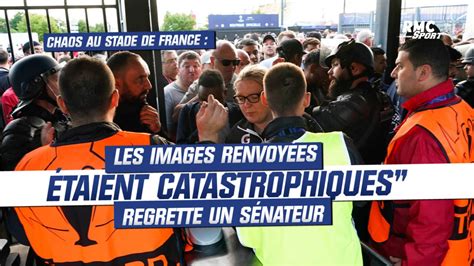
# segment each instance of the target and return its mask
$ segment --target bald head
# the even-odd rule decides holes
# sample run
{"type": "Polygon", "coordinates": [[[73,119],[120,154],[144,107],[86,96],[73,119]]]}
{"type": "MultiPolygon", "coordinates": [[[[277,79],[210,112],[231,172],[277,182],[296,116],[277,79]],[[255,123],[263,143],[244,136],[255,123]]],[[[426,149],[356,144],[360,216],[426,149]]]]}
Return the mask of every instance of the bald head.
{"type": "Polygon", "coordinates": [[[217,56],[222,55],[228,53],[236,53],[236,49],[234,45],[230,42],[226,40],[218,40],[216,43],[216,48],[213,52],[213,55],[217,56]]]}
{"type": "Polygon", "coordinates": [[[233,44],[228,41],[224,40],[219,40],[216,44],[216,48],[213,52],[211,58],[211,67],[219,71],[222,75],[226,84],[230,82],[231,80],[237,65],[239,64],[239,61],[237,55],[236,49],[233,44]]]}
{"type": "Polygon", "coordinates": [[[237,67],[235,73],[238,74],[239,74],[242,69],[246,66],[250,64],[250,59],[249,55],[245,51],[241,49],[237,49],[237,54],[240,61],[240,63],[237,67]]]}

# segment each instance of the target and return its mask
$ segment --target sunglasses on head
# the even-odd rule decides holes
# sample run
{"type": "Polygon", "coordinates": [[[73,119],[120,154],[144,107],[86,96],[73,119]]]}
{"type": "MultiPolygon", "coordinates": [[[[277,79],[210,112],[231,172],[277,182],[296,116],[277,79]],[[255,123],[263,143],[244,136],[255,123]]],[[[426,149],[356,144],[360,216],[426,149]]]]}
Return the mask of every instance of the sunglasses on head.
{"type": "Polygon", "coordinates": [[[230,59],[218,59],[221,63],[224,66],[228,66],[232,64],[234,66],[236,66],[240,64],[240,60],[238,59],[228,60],[230,59]]]}

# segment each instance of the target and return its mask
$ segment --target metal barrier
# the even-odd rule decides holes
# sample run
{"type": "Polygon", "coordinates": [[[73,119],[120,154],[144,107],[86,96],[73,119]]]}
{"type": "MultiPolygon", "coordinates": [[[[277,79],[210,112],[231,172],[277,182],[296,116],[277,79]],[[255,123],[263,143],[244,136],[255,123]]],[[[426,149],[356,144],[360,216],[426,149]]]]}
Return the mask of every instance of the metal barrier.
{"type": "MultiPolygon", "coordinates": [[[[8,46],[13,62],[15,59],[15,41],[12,35],[19,30],[13,27],[18,26],[18,19],[24,17],[26,24],[26,31],[30,44],[34,40],[33,33],[32,17],[41,17],[47,24],[47,33],[60,33],[104,31],[123,31],[123,18],[119,0],[97,0],[97,4],[81,4],[73,0],[58,0],[56,5],[36,5],[28,4],[29,0],[18,0],[13,3],[0,5],[0,34],[7,33],[8,37],[8,46]],[[102,22],[91,26],[91,14],[100,10],[102,14],[102,22]],[[77,14],[72,19],[70,15],[78,12],[84,13],[83,19],[79,19],[76,24],[71,24],[76,20],[77,14]],[[57,13],[61,11],[64,15],[64,20],[53,15],[50,13],[57,13]],[[110,21],[111,16],[116,18],[115,22],[110,21]],[[45,15],[38,14],[38,10],[45,15]],[[14,13],[13,17],[10,16],[14,13]]],[[[30,45],[31,53],[34,53],[33,45],[30,45]]],[[[39,36],[40,41],[43,36],[39,36]]]]}

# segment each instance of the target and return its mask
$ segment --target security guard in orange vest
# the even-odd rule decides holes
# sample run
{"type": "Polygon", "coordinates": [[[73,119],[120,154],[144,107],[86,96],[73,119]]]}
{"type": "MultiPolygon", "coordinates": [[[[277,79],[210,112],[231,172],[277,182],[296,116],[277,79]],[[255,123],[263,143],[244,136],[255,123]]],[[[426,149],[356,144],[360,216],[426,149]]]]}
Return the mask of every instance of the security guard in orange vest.
{"type": "MultiPolygon", "coordinates": [[[[448,163],[474,163],[473,123],[474,113],[471,107],[454,93],[452,81],[448,77],[449,55],[441,40],[410,40],[401,46],[392,75],[396,80],[398,94],[408,99],[403,105],[408,111],[407,117],[398,128],[396,134],[389,145],[385,164],[448,163]]],[[[396,265],[473,265],[472,241],[474,226],[472,213],[473,207],[471,198],[464,200],[430,200],[373,202],[369,223],[369,229],[373,242],[373,246],[382,254],[389,258],[396,265]]],[[[429,189],[428,183],[425,189],[429,189]]]]}
{"type": "MultiPolygon", "coordinates": [[[[183,264],[179,236],[170,228],[148,229],[114,229],[114,211],[112,206],[80,206],[78,207],[20,207],[15,209],[26,233],[31,246],[38,256],[48,264],[84,264],[95,263],[106,265],[174,265],[183,264]]],[[[81,58],[70,61],[62,70],[59,78],[60,94],[56,99],[62,111],[70,115],[72,120],[72,128],[61,135],[50,145],[44,146],[26,155],[17,166],[16,170],[48,170],[61,168],[65,170],[104,169],[104,146],[115,145],[146,145],[152,143],[164,142],[160,139],[148,134],[121,131],[113,122],[114,113],[119,100],[119,95],[115,87],[113,75],[109,68],[101,61],[89,58],[81,58]]],[[[209,130],[200,134],[201,140],[208,140],[212,141],[217,139],[217,130],[225,124],[218,124],[218,117],[223,116],[226,124],[225,109],[211,97],[199,115],[197,121],[209,130]],[[204,124],[208,121],[213,123],[204,124]]]]}

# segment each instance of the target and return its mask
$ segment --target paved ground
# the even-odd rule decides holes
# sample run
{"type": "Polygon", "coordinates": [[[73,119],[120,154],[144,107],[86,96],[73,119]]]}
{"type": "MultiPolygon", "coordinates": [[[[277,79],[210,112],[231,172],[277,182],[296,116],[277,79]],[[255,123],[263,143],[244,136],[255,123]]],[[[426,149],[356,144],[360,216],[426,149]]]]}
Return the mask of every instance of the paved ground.
{"type": "Polygon", "coordinates": [[[29,247],[19,244],[15,244],[11,246],[10,245],[11,253],[16,253],[20,254],[20,258],[21,266],[25,266],[27,255],[29,248],[29,247]]]}

